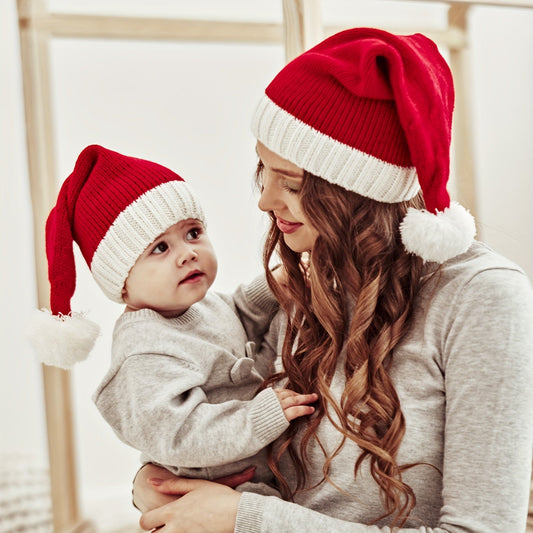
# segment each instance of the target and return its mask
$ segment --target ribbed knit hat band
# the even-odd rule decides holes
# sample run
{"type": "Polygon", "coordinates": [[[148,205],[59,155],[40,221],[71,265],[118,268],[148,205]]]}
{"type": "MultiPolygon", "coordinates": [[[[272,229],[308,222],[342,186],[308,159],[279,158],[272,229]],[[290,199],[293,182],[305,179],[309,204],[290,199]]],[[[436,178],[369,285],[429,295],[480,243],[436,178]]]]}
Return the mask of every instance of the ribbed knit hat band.
{"type": "Polygon", "coordinates": [[[454,96],[453,81],[449,67],[433,42],[421,34],[402,36],[371,28],[357,28],[338,33],[300,55],[284,67],[267,87],[252,120],[252,130],[257,139],[276,154],[322,179],[379,202],[394,203],[412,199],[422,190],[429,218],[407,216],[401,226],[403,242],[407,250],[429,261],[443,261],[467,250],[475,234],[473,218],[458,204],[451,204],[446,185],[449,177],[451,130],[454,96]],[[445,215],[450,210],[457,211],[451,216],[445,215]]]}
{"type": "MultiPolygon", "coordinates": [[[[411,166],[402,166],[389,163],[379,158],[344,143],[311,127],[277,105],[266,94],[261,100],[253,118],[252,129],[256,138],[276,153],[311,173],[346,189],[381,202],[392,203],[412,199],[420,189],[415,167],[411,166]]],[[[393,156],[398,156],[401,150],[389,150],[393,156]]]]}
{"type": "Polygon", "coordinates": [[[184,181],[169,181],[151,189],[142,195],[119,214],[101,241],[93,256],[90,268],[96,281],[107,296],[112,300],[118,303],[122,302],[122,289],[128,274],[130,270],[147,246],[170,227],[181,220],[192,219],[204,220],[202,209],[187,186],[184,181]]]}

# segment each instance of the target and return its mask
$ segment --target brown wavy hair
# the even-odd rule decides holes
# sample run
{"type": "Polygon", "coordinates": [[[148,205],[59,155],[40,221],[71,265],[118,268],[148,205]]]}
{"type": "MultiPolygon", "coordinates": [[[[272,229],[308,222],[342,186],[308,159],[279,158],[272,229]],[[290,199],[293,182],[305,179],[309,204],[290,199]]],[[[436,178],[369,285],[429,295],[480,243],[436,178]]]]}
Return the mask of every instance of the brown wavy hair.
{"type": "MultiPolygon", "coordinates": [[[[292,500],[297,492],[307,489],[308,444],[314,439],[325,456],[322,480],[335,484],[329,476],[331,462],[347,440],[354,441],[362,451],[353,468],[355,478],[364,460],[368,460],[371,474],[378,486],[386,512],[377,521],[390,516],[393,525],[403,525],[416,503],[414,491],[402,479],[402,472],[414,465],[398,465],[397,455],[405,430],[405,422],[398,396],[388,372],[395,347],[408,330],[414,299],[419,289],[423,263],[421,259],[406,252],[401,241],[399,227],[408,207],[423,208],[421,195],[408,202],[387,204],[368,199],[305,172],[302,187],[299,193],[303,212],[319,234],[309,255],[294,252],[286,245],[274,219],[266,239],[263,259],[269,283],[289,318],[282,351],[283,371],[271,377],[266,385],[282,380],[285,387],[302,393],[317,392],[319,397],[314,416],[296,419],[270,450],[270,466],[276,477],[283,497],[292,500]],[[333,451],[327,451],[318,439],[317,428],[325,416],[343,436],[341,444],[333,451]],[[339,402],[331,395],[330,386],[342,348],[347,351],[344,366],[346,384],[339,402]],[[273,278],[268,268],[274,255],[279,256],[288,274],[288,286],[282,289],[273,278]],[[295,466],[296,486],[291,488],[279,468],[280,460],[286,453],[295,466]],[[335,412],[337,422],[328,412],[328,408],[335,412]],[[302,435],[299,446],[294,437],[302,435]]],[[[259,180],[262,167],[261,162],[257,171],[259,180]]]]}

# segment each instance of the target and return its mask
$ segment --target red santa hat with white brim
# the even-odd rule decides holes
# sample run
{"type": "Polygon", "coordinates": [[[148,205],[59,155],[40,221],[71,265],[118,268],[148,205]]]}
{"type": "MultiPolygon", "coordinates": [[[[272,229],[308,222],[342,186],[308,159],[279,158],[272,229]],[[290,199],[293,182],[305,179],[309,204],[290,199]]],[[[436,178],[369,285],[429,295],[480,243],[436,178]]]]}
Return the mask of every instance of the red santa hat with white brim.
{"type": "Polygon", "coordinates": [[[197,219],[205,223],[203,210],[190,188],[180,176],[167,168],[151,161],[126,156],[98,145],[91,145],[84,149],[78,157],[73,171],[61,187],[55,207],[50,212],[46,225],[46,248],[50,286],[50,309],[37,312],[29,327],[29,335],[39,360],[43,363],[67,369],[88,356],[99,333],[98,325],[70,309],[76,286],[76,272],[73,245],[76,242],[96,282],[107,296],[115,302],[123,303],[122,290],[129,272],[145,249],[160,235],[180,220],[197,219]]]}
{"type": "Polygon", "coordinates": [[[451,131],[454,102],[453,80],[449,67],[433,42],[421,34],[402,36],[371,28],[357,28],[338,33],[305,52],[286,65],[267,87],[253,118],[252,130],[258,140],[275,153],[313,174],[348,190],[380,202],[395,203],[414,198],[422,190],[426,210],[409,209],[400,227],[402,240],[406,250],[428,261],[441,263],[466,251],[475,237],[475,222],[469,212],[456,202],[451,202],[446,187],[449,176],[451,131]]]}

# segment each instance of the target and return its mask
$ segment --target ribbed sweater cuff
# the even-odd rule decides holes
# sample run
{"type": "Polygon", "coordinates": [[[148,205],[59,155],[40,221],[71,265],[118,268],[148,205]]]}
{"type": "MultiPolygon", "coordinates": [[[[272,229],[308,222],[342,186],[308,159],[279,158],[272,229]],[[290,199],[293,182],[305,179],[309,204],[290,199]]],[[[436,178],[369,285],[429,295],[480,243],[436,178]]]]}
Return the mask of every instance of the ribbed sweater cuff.
{"type": "Polygon", "coordinates": [[[266,500],[266,497],[244,491],[241,496],[235,526],[234,533],[260,533],[262,517],[266,500]]]}
{"type": "Polygon", "coordinates": [[[257,437],[265,446],[270,443],[283,433],[284,430],[288,427],[289,423],[284,413],[276,394],[272,388],[267,388],[259,393],[252,401],[252,406],[250,415],[257,437]]]}
{"type": "Polygon", "coordinates": [[[269,287],[264,274],[258,276],[249,284],[244,288],[244,294],[247,300],[258,306],[259,308],[268,312],[276,310],[279,304],[269,287]]]}

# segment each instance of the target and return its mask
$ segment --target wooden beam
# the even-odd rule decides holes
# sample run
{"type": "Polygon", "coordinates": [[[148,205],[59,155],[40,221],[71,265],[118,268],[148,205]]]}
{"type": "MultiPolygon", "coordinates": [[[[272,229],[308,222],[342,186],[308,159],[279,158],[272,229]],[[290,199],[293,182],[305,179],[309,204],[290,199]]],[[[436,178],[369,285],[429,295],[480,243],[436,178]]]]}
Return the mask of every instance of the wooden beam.
{"type": "MultiPolygon", "coordinates": [[[[46,32],[55,37],[130,39],[165,40],[221,41],[250,42],[282,42],[282,28],[280,24],[270,23],[241,22],[164,18],[92,15],[51,13],[46,16],[38,16],[33,18],[31,22],[37,30],[46,32]]],[[[21,20],[21,25],[29,24],[30,20],[26,18],[21,20]]]]}
{"type": "MultiPolygon", "coordinates": [[[[474,160],[472,122],[472,108],[470,104],[470,92],[471,86],[469,74],[471,70],[470,59],[470,51],[468,46],[461,49],[450,49],[450,66],[454,76],[456,97],[454,114],[453,141],[457,190],[457,201],[468,208],[475,218],[477,212],[476,181],[474,167],[474,160]]],[[[455,4],[449,8],[448,17],[449,27],[458,29],[466,34],[468,30],[468,13],[471,6],[455,4]]]]}
{"type": "MultiPolygon", "coordinates": [[[[533,8],[533,0],[413,0],[416,1],[430,3],[438,3],[452,5],[481,6],[488,6],[508,8],[533,8]]],[[[404,1],[406,0],[399,0],[404,1]]]]}
{"type": "MultiPolygon", "coordinates": [[[[50,35],[45,31],[37,29],[30,21],[36,18],[46,16],[46,6],[44,0],[18,0],[19,17],[27,22],[20,26],[20,42],[26,128],[27,152],[33,219],[35,261],[38,307],[49,307],[49,290],[45,249],[44,229],[47,216],[55,200],[57,189],[55,178],[54,152],[50,98],[48,44],[50,35]]],[[[44,394],[47,430],[54,532],[60,533],[82,525],[89,528],[89,523],[80,521],[78,508],[76,475],[69,374],[61,369],[43,366],[44,394]]]]}
{"type": "MultiPolygon", "coordinates": [[[[282,24],[182,19],[170,19],[52,13],[33,17],[31,23],[36,30],[46,32],[52,37],[157,40],[217,42],[242,42],[281,43],[287,35],[288,56],[294,57],[296,50],[303,51],[319,41],[324,36],[332,35],[349,27],[337,25],[320,26],[319,12],[316,8],[311,18],[307,8],[301,14],[302,6],[291,0],[286,3],[286,25],[298,24],[294,29],[288,30],[282,24]]],[[[447,48],[462,48],[466,40],[463,34],[453,29],[448,29],[394,28],[383,27],[390,32],[407,34],[421,32],[447,48]]],[[[30,25],[30,17],[21,17],[21,26],[30,25]]]]}
{"type": "Polygon", "coordinates": [[[285,49],[285,58],[287,62],[319,42],[323,37],[323,28],[320,7],[320,0],[283,0],[283,34],[285,49]]]}

